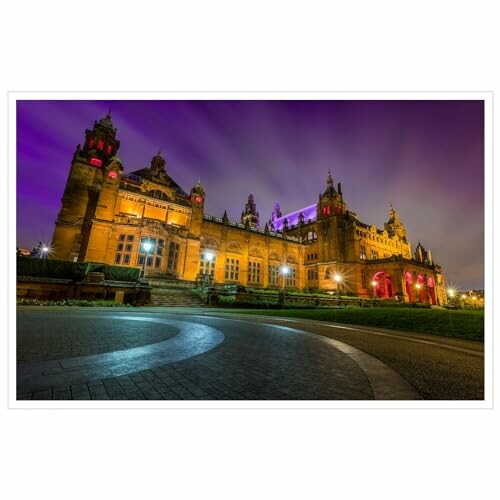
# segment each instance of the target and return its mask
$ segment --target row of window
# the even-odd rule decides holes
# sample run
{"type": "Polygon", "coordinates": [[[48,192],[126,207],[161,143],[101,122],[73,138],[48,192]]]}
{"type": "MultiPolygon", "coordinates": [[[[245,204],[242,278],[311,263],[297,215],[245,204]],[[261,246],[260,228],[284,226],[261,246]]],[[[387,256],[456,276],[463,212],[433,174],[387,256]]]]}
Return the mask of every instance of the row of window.
{"type": "Polygon", "coordinates": [[[356,230],[356,234],[359,236],[379,242],[392,247],[397,247],[397,244],[393,240],[371,234],[369,232],[365,232],[358,230],[356,230]]]}
{"type": "MultiPolygon", "coordinates": [[[[162,259],[164,254],[165,240],[147,237],[141,237],[138,253],[137,265],[149,267],[160,268],[162,263],[162,259]],[[145,253],[144,244],[148,242],[151,246],[148,252],[145,253]]],[[[122,234],[119,236],[115,256],[115,264],[130,265],[131,261],[131,255],[133,251],[135,236],[122,234]]],[[[176,272],[178,264],[180,245],[174,242],[170,242],[168,247],[167,262],[167,271],[172,272],[176,272]]]]}
{"type": "MultiPolygon", "coordinates": [[[[365,246],[361,245],[360,246],[360,252],[359,256],[361,260],[365,260],[367,259],[366,248],[365,246]]],[[[375,260],[379,258],[379,254],[378,251],[372,249],[371,251],[370,258],[371,260],[375,260]]],[[[386,257],[390,257],[390,255],[386,254],[385,255],[386,257]]]]}
{"type": "Polygon", "coordinates": [[[316,269],[308,269],[307,272],[307,280],[310,281],[317,281],[318,279],[318,270],[316,269]]]}
{"type": "Polygon", "coordinates": [[[316,253],[306,254],[306,260],[308,261],[317,260],[318,258],[318,254],[316,253]]]}
{"type": "MultiPolygon", "coordinates": [[[[240,260],[233,258],[225,258],[224,279],[227,281],[239,281],[240,275],[240,260]]],[[[262,275],[260,262],[250,261],[248,265],[248,283],[260,284],[262,275]]],[[[281,278],[282,274],[280,265],[268,265],[268,279],[269,285],[278,285],[282,283],[281,278]]],[[[214,277],[215,269],[215,259],[210,261],[201,258],[200,263],[200,274],[214,277]]],[[[289,271],[286,276],[285,285],[289,287],[296,286],[296,269],[289,266],[289,271]]]]}

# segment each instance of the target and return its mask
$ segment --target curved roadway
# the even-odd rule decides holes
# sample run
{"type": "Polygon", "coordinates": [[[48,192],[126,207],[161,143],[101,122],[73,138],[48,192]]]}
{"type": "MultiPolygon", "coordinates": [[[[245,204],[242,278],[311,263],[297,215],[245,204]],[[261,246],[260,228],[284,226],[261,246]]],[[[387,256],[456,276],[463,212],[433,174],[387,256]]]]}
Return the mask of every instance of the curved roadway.
{"type": "Polygon", "coordinates": [[[468,399],[483,399],[483,344],[433,336],[294,319],[223,313],[214,310],[149,308],[133,309],[19,308],[17,316],[17,387],[18,399],[104,399],[269,400],[468,399]]]}

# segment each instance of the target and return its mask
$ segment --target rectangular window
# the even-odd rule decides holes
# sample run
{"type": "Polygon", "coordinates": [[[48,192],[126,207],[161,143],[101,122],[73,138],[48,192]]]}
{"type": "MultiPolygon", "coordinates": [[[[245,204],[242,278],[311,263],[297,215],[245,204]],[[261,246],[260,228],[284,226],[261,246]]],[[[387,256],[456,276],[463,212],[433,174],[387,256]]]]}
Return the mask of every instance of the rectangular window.
{"type": "Polygon", "coordinates": [[[118,252],[119,251],[123,251],[124,246],[123,243],[119,243],[117,247],[118,252]]]}
{"type": "Polygon", "coordinates": [[[128,265],[130,262],[130,254],[125,254],[124,256],[123,263],[124,265],[128,265]]]}
{"type": "Polygon", "coordinates": [[[115,264],[120,264],[121,260],[121,255],[122,257],[121,253],[117,253],[115,256],[115,264]]]}
{"type": "Polygon", "coordinates": [[[158,243],[156,250],[156,254],[160,256],[163,255],[164,244],[164,240],[159,238],[158,243]]]}
{"type": "Polygon", "coordinates": [[[200,262],[200,275],[204,275],[208,274],[212,277],[214,277],[215,269],[215,259],[216,261],[215,257],[213,260],[209,261],[205,259],[201,259],[200,262]]]}
{"type": "Polygon", "coordinates": [[[226,258],[225,273],[225,280],[236,281],[240,280],[239,279],[239,261],[238,259],[234,259],[226,258]]]}
{"type": "Polygon", "coordinates": [[[268,277],[269,285],[272,285],[277,286],[279,283],[279,266],[277,265],[269,265],[268,270],[268,277]]]}
{"type": "Polygon", "coordinates": [[[161,265],[161,259],[160,257],[156,257],[155,260],[155,268],[159,268],[161,265]]]}
{"type": "Polygon", "coordinates": [[[134,235],[129,234],[128,236],[127,234],[127,241],[129,242],[133,242],[134,240],[134,235]]]}
{"type": "Polygon", "coordinates": [[[371,252],[371,259],[374,260],[378,259],[378,252],[373,250],[371,252]]]}
{"type": "Polygon", "coordinates": [[[366,260],[366,250],[365,246],[361,245],[360,248],[360,259],[362,260],[366,260]]]}
{"type": "Polygon", "coordinates": [[[132,250],[132,244],[128,243],[130,244],[126,244],[125,249],[126,252],[131,252],[132,250]]]}
{"type": "Polygon", "coordinates": [[[260,272],[261,266],[260,262],[249,262],[248,277],[248,281],[254,283],[260,283],[260,272]]]}
{"type": "Polygon", "coordinates": [[[289,271],[287,275],[286,276],[286,286],[289,287],[295,287],[296,285],[296,269],[293,267],[289,267],[289,271]]]}
{"type": "MultiPolygon", "coordinates": [[[[177,269],[180,246],[179,244],[174,242],[170,242],[169,244],[168,251],[167,270],[171,272],[175,272],[177,269]]],[[[164,240],[159,240],[162,241],[164,240]]]]}
{"type": "Polygon", "coordinates": [[[125,241],[125,239],[126,235],[124,234],[120,234],[119,237],[119,241],[125,241]]]}

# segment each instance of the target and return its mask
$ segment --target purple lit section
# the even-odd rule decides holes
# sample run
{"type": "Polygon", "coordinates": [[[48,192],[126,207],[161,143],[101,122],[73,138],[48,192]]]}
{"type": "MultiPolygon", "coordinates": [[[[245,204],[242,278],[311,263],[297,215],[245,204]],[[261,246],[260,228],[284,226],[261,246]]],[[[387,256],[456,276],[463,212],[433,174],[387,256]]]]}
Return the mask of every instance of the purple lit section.
{"type": "Polygon", "coordinates": [[[316,220],[317,212],[317,205],[315,204],[285,215],[275,220],[273,224],[275,231],[281,231],[282,229],[284,220],[288,218],[288,227],[290,228],[298,224],[298,219],[301,212],[303,213],[304,217],[304,223],[307,223],[309,220],[314,221],[316,220]]]}

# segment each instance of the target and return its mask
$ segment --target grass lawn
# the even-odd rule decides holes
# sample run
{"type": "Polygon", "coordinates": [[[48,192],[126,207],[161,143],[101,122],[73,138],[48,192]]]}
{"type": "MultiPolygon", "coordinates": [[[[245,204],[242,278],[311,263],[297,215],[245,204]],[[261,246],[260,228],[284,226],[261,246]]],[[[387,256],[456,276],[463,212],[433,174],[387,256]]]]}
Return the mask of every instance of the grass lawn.
{"type": "Polygon", "coordinates": [[[229,312],[298,318],[343,323],[370,326],[438,335],[442,336],[484,341],[484,310],[449,310],[427,309],[393,308],[354,308],[350,309],[315,309],[295,310],[243,309],[225,310],[229,312]]]}

